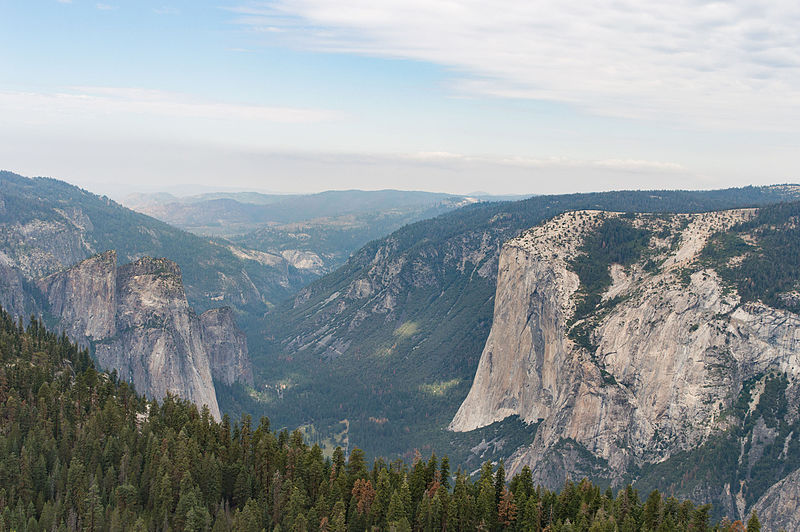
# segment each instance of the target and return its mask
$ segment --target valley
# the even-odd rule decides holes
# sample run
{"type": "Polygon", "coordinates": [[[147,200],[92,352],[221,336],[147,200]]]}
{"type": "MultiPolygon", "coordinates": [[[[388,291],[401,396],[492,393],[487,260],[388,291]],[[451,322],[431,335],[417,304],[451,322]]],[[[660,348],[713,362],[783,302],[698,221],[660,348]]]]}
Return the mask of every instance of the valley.
{"type": "Polygon", "coordinates": [[[281,253],[242,246],[226,239],[192,235],[55,180],[33,179],[4,173],[2,305],[17,316],[35,315],[89,348],[98,365],[154,400],[170,393],[207,407],[210,418],[268,417],[273,427],[297,430],[326,457],[362,448],[367,459],[448,455],[451,464],[477,475],[485,461],[504,462],[510,475],[527,471],[533,483],[553,489],[582,476],[615,489],[625,484],[713,504],[713,517],[747,518],[752,509],[773,517],[790,492],[772,485],[800,467],[794,434],[800,430],[796,383],[798,274],[795,219],[800,186],[758,187],[701,192],[615,192],[535,197],[519,201],[474,203],[409,225],[367,243],[329,273],[295,267],[281,253]]]}
{"type": "Polygon", "coordinates": [[[800,58],[797,2],[534,2],[301,0],[0,1],[0,302],[0,532],[792,532],[800,530],[800,58]]]}
{"type": "Polygon", "coordinates": [[[296,268],[315,276],[329,273],[344,263],[350,255],[369,241],[381,238],[406,224],[438,215],[478,201],[475,197],[398,190],[368,191],[329,191],[311,195],[272,195],[256,193],[214,193],[195,196],[177,197],[172,195],[146,194],[127,195],[122,201],[128,207],[195,234],[212,237],[223,237],[238,245],[280,256],[296,268]]]}

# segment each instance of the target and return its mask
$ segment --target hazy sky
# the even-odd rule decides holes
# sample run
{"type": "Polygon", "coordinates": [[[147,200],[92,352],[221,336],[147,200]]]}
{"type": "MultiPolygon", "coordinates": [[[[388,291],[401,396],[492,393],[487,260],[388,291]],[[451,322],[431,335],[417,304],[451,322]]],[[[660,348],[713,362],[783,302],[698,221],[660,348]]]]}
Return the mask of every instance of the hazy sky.
{"type": "Polygon", "coordinates": [[[800,2],[780,0],[699,1],[387,0],[168,1],[0,0],[0,167],[27,175],[51,175],[106,193],[127,184],[149,189],[184,183],[290,192],[343,188],[404,188],[455,192],[542,193],[624,188],[704,188],[800,181],[800,2]]]}

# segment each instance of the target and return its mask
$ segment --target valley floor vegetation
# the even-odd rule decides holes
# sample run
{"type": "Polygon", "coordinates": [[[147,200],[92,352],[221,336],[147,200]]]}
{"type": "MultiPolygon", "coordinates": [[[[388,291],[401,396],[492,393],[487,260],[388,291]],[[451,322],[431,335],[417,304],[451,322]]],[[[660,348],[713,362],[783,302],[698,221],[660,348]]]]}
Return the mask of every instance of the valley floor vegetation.
{"type": "Polygon", "coordinates": [[[97,371],[88,352],[46,329],[35,318],[25,327],[0,309],[0,531],[90,530],[257,531],[468,530],[583,531],[760,531],[756,515],[746,523],[726,521],[710,525],[710,506],[677,500],[654,491],[643,501],[630,485],[614,493],[585,480],[566,483],[559,493],[534,486],[528,468],[506,482],[503,465],[488,462],[472,475],[459,469],[452,475],[448,459],[416,457],[411,463],[375,461],[369,468],[363,452],[355,448],[347,458],[339,447],[327,459],[318,445],[308,446],[299,432],[273,432],[265,417],[255,427],[249,415],[232,424],[227,416],[217,423],[207,411],[170,395],[159,404],[145,399],[114,375],[97,371]]]}

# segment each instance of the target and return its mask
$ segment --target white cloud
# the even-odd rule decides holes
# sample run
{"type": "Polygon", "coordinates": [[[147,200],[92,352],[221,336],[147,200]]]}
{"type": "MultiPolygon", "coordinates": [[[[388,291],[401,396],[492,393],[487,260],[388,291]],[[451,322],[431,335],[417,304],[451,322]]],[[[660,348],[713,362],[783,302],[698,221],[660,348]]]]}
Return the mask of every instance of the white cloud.
{"type": "Polygon", "coordinates": [[[153,12],[160,15],[180,15],[180,9],[170,6],[161,6],[163,7],[153,9],[153,12]]]}
{"type": "Polygon", "coordinates": [[[794,0],[671,1],[592,0],[568,2],[556,0],[345,0],[276,0],[269,2],[254,2],[234,9],[237,23],[294,45],[315,50],[417,60],[448,66],[455,78],[454,89],[464,93],[569,103],[596,114],[663,121],[687,125],[766,130],[795,130],[800,113],[800,5],[794,0]]]}
{"type": "Polygon", "coordinates": [[[108,4],[102,3],[97,3],[95,7],[99,10],[103,10],[105,11],[112,10],[116,9],[116,6],[112,6],[108,4]]]}
{"type": "Polygon", "coordinates": [[[338,113],[324,110],[262,106],[201,100],[185,94],[134,88],[77,87],[70,90],[54,93],[14,92],[0,91],[0,110],[7,117],[13,113],[24,119],[36,120],[39,116],[47,123],[57,116],[71,115],[90,116],[148,115],[163,118],[176,117],[181,118],[222,120],[246,122],[293,123],[307,123],[333,120],[339,117],[338,113]]]}

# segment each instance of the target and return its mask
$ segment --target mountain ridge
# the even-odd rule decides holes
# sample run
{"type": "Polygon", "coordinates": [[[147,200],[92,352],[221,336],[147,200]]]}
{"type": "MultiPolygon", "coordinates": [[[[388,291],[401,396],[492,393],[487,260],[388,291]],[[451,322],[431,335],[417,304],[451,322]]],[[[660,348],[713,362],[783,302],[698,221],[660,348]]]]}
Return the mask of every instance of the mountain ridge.
{"type": "Polygon", "coordinates": [[[2,170],[0,174],[0,253],[0,262],[15,266],[28,279],[37,279],[68,267],[97,253],[114,249],[123,261],[133,261],[143,256],[169,257],[181,266],[189,299],[194,307],[203,310],[223,304],[235,308],[240,318],[246,314],[259,315],[308,281],[306,274],[297,270],[279,255],[252,256],[233,253],[232,244],[196,236],[124,207],[106,197],[101,197],[54,178],[28,178],[2,170]]]}

